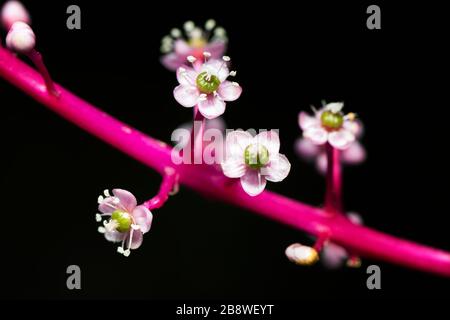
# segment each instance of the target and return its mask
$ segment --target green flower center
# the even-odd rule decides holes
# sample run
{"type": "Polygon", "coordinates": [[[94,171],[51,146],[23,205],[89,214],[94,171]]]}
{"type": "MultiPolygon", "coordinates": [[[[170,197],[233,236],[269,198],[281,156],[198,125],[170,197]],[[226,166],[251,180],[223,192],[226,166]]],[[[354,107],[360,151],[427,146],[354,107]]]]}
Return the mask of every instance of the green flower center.
{"type": "Polygon", "coordinates": [[[113,212],[111,216],[111,220],[114,220],[118,225],[116,229],[119,232],[123,233],[129,231],[131,227],[132,221],[132,219],[129,213],[118,210],[117,210],[113,212]]]}
{"type": "Polygon", "coordinates": [[[245,148],[244,154],[245,164],[249,167],[254,169],[258,169],[266,165],[269,161],[269,153],[267,148],[261,145],[255,144],[251,144],[245,148]]]}
{"type": "Polygon", "coordinates": [[[198,88],[202,93],[209,94],[217,90],[221,82],[220,81],[217,76],[210,74],[206,71],[201,73],[197,76],[196,83],[198,88]]]}
{"type": "Polygon", "coordinates": [[[335,113],[334,113],[330,111],[324,111],[321,115],[321,122],[323,127],[330,130],[337,130],[341,128],[343,124],[344,120],[344,116],[341,112],[335,113]]]}

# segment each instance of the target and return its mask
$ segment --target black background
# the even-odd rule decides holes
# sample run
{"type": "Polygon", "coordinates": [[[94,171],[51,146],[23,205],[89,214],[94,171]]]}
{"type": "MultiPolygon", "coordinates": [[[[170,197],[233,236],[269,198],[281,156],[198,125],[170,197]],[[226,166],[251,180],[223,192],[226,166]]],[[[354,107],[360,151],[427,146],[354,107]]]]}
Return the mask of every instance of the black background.
{"type": "MultiPolygon", "coordinates": [[[[283,183],[269,184],[268,189],[320,206],[324,188],[323,178],[294,154],[293,143],[301,133],[297,123],[298,112],[322,101],[345,101],[347,111],[357,112],[366,125],[365,145],[370,156],[364,165],[345,169],[345,201],[347,209],[361,213],[367,226],[450,251],[448,235],[448,100],[448,35],[441,9],[435,5],[404,3],[397,6],[378,2],[382,11],[382,30],[366,29],[366,8],[371,3],[329,2],[299,3],[268,1],[263,3],[224,1],[193,3],[130,1],[114,3],[107,1],[25,1],[33,17],[38,49],[43,53],[54,79],[82,97],[122,120],[154,137],[168,141],[173,130],[191,117],[191,111],[178,105],[171,94],[177,79],[159,64],[160,38],[190,18],[200,24],[212,17],[225,27],[230,39],[228,52],[238,73],[237,79],[244,89],[242,98],[228,105],[224,118],[229,128],[280,128],[282,150],[292,162],[292,172],[283,183]],[[73,32],[66,28],[66,9],[69,4],[79,4],[82,12],[82,30],[73,32]]],[[[127,259],[116,253],[114,245],[105,241],[98,232],[94,217],[97,197],[105,188],[119,187],[130,190],[143,202],[154,195],[159,187],[159,175],[66,122],[2,80],[0,84],[1,132],[3,166],[0,173],[2,208],[1,229],[0,298],[51,298],[248,299],[403,298],[443,298],[450,283],[448,279],[375,261],[364,260],[362,268],[329,271],[318,265],[311,268],[297,267],[285,259],[284,250],[291,242],[311,243],[307,235],[235,207],[205,199],[185,188],[156,213],[152,231],[144,237],[144,245],[127,259]],[[82,268],[82,290],[69,291],[66,287],[66,267],[73,263],[82,268]],[[382,290],[366,289],[366,265],[377,263],[382,269],[382,290]]]]}

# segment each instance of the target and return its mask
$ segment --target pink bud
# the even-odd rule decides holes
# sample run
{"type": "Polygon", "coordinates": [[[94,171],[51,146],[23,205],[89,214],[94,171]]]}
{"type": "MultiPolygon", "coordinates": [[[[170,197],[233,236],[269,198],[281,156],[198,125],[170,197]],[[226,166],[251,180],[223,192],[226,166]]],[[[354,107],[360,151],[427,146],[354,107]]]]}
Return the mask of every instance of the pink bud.
{"type": "Polygon", "coordinates": [[[30,17],[27,11],[21,2],[13,0],[6,2],[3,6],[1,12],[1,19],[3,26],[8,31],[14,23],[20,21],[30,24],[30,17]]]}
{"type": "Polygon", "coordinates": [[[35,36],[33,31],[29,25],[23,22],[19,21],[13,24],[10,29],[7,35],[6,40],[6,44],[8,48],[17,52],[22,53],[26,53],[33,49],[35,45],[35,36]]]}

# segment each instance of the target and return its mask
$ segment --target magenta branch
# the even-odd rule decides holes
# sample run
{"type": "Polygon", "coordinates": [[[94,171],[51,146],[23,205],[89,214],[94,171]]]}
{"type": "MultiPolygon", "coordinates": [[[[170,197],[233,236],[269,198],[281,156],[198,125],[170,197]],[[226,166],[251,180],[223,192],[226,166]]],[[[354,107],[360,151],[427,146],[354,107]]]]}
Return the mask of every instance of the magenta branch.
{"type": "MultiPolygon", "coordinates": [[[[179,175],[179,182],[203,194],[241,207],[266,217],[317,236],[325,230],[329,232],[330,240],[363,257],[369,257],[428,272],[450,277],[450,253],[402,239],[365,227],[354,224],[340,215],[331,217],[323,210],[271,192],[265,191],[257,197],[252,197],[245,193],[238,184],[230,184],[228,178],[218,173],[216,169],[182,164],[175,167],[179,175]]],[[[6,49],[0,47],[0,76],[42,104],[77,126],[151,168],[163,174],[166,167],[174,166],[171,160],[171,147],[144,134],[105,113],[56,84],[60,95],[59,100],[48,94],[39,73],[18,59],[6,49]]]]}

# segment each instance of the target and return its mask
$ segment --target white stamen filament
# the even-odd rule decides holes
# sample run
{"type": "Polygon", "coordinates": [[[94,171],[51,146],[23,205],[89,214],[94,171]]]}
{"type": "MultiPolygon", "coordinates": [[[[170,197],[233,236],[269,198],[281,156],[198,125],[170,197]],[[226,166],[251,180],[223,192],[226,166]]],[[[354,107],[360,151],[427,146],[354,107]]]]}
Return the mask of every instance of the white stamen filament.
{"type": "Polygon", "coordinates": [[[114,219],[110,219],[107,223],[106,219],[103,223],[105,228],[108,232],[111,232],[116,231],[116,230],[119,225],[119,223],[115,220],[114,219]]]}

